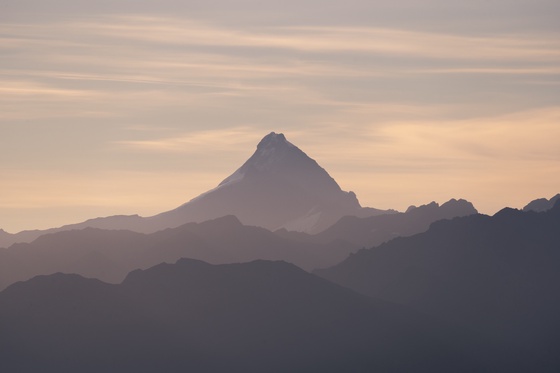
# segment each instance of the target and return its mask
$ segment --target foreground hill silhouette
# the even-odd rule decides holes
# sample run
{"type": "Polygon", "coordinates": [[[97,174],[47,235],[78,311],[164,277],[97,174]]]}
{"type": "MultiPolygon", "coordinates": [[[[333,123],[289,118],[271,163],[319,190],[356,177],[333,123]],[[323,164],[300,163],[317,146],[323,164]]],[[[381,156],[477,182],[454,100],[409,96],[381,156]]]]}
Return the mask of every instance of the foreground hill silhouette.
{"type": "Polygon", "coordinates": [[[116,216],[92,219],[82,223],[41,231],[24,231],[17,234],[9,234],[0,230],[0,247],[6,247],[17,242],[30,242],[45,233],[53,233],[58,231],[91,227],[103,229],[122,229],[146,233],[152,233],[163,229],[176,227],[189,222],[200,222],[228,215],[235,215],[243,224],[263,227],[272,230],[283,228],[311,233],[316,233],[328,228],[344,215],[369,216],[395,212],[361,207],[354,193],[343,191],[332,177],[314,160],[286,139],[284,135],[272,132],[262,139],[253,155],[238,169],[215,188],[197,197],[177,208],[151,217],[129,216],[116,216]]]}
{"type": "Polygon", "coordinates": [[[59,232],[42,236],[33,242],[15,244],[7,249],[0,249],[0,290],[17,281],[26,280],[38,275],[60,272],[67,273],[74,273],[103,280],[107,282],[118,283],[131,271],[138,268],[147,268],[162,262],[174,262],[182,257],[204,260],[215,264],[245,262],[257,259],[280,260],[288,261],[308,270],[333,265],[343,260],[352,252],[358,250],[359,246],[341,241],[326,243],[303,242],[279,236],[263,228],[242,225],[235,216],[227,216],[201,223],[189,223],[180,227],[168,229],[147,235],[131,231],[103,230],[92,228],[59,232]]]}
{"type": "Polygon", "coordinates": [[[485,371],[467,347],[466,339],[428,318],[399,306],[369,299],[321,279],[287,263],[259,261],[248,263],[216,266],[193,260],[181,260],[174,264],[162,264],[146,270],[133,271],[119,286],[74,275],[53,274],[14,284],[0,294],[0,368],[6,372],[188,372],[424,372],[433,371],[462,372],[485,371]]]}
{"type": "Polygon", "coordinates": [[[427,232],[410,237],[398,238],[374,248],[360,251],[343,262],[329,269],[316,271],[320,276],[367,295],[405,305],[476,332],[484,339],[494,341],[499,345],[517,350],[516,356],[532,371],[560,371],[560,358],[558,348],[560,342],[560,201],[552,209],[541,213],[504,209],[492,217],[476,215],[433,223],[427,232]]]}

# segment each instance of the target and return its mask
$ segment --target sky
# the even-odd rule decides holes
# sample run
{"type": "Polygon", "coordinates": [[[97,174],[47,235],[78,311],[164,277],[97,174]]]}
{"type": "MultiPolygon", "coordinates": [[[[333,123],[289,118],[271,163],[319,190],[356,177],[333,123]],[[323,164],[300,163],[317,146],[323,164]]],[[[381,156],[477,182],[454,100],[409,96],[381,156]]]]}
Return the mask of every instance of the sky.
{"type": "Polygon", "coordinates": [[[100,216],[119,214],[153,215],[176,207],[210,189],[238,168],[254,151],[259,140],[271,131],[282,133],[328,171],[344,190],[354,190],[363,206],[399,210],[433,201],[442,203],[451,198],[466,198],[482,213],[492,214],[506,206],[520,208],[534,198],[551,197],[560,191],[560,3],[556,0],[417,1],[247,0],[161,0],[157,1],[7,0],[0,2],[0,227],[9,232],[58,226],[100,216]]]}

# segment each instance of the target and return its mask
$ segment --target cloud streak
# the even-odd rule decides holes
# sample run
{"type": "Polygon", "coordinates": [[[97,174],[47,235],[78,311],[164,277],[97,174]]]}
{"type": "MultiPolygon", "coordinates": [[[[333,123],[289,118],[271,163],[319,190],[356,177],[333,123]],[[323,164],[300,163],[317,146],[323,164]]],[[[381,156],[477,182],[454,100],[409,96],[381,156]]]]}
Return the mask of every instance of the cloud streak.
{"type": "Polygon", "coordinates": [[[322,52],[354,52],[425,57],[432,58],[479,60],[480,59],[505,59],[510,58],[545,61],[556,61],[560,56],[560,43],[555,35],[542,35],[537,39],[520,35],[485,37],[464,36],[403,30],[386,28],[344,27],[282,27],[245,30],[226,28],[197,22],[166,18],[129,16],[110,19],[100,23],[77,23],[69,26],[94,34],[160,44],[168,44],[194,46],[246,47],[291,49],[299,51],[322,52]]]}
{"type": "Polygon", "coordinates": [[[178,134],[172,137],[149,140],[133,140],[119,141],[114,144],[125,149],[142,151],[155,152],[190,153],[200,154],[206,151],[226,153],[226,152],[239,150],[244,151],[248,148],[252,147],[262,136],[256,133],[249,127],[231,128],[202,131],[195,131],[183,134],[178,134]]]}

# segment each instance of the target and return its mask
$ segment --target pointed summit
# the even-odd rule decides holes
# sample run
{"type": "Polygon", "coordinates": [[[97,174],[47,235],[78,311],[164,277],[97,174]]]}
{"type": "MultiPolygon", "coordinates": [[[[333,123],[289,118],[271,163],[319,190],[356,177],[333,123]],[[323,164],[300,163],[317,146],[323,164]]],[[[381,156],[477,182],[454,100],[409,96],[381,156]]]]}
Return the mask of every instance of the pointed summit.
{"type": "Polygon", "coordinates": [[[309,161],[316,162],[312,160],[302,151],[297,147],[288,141],[282,133],[278,134],[273,131],[260,141],[255,152],[240,169],[247,171],[253,169],[261,172],[270,171],[283,165],[285,167],[295,167],[302,166],[309,163],[309,161]]]}
{"type": "Polygon", "coordinates": [[[294,164],[307,158],[306,154],[287,140],[283,133],[279,133],[271,132],[260,141],[254,154],[245,164],[245,168],[253,167],[255,169],[259,171],[266,171],[284,162],[293,162],[294,164]]]}
{"type": "MultiPolygon", "coordinates": [[[[166,226],[173,226],[190,221],[202,221],[226,215],[236,215],[243,224],[260,226],[273,230],[281,228],[310,232],[317,232],[328,227],[344,215],[363,215],[364,211],[361,207],[354,193],[343,191],[333,178],[314,160],[293,144],[289,142],[282,133],[271,132],[260,141],[255,152],[244,164],[231,175],[222,181],[216,188],[197,197],[179,208],[153,217],[166,226]]],[[[367,214],[372,215],[380,212],[374,209],[368,209],[367,214]]]]}
{"type": "Polygon", "coordinates": [[[293,147],[294,145],[289,142],[284,135],[285,134],[279,133],[271,132],[262,139],[257,146],[257,149],[286,147],[293,147]]]}
{"type": "MultiPolygon", "coordinates": [[[[245,179],[276,179],[279,185],[286,183],[322,196],[326,199],[333,198],[333,193],[349,194],[343,191],[332,177],[314,160],[297,147],[288,141],[284,135],[271,132],[260,141],[255,152],[239,169],[219,184],[219,187],[245,179]]],[[[353,194],[352,207],[360,208],[358,201],[353,194]]]]}
{"type": "Polygon", "coordinates": [[[265,172],[273,172],[281,168],[299,167],[303,163],[307,163],[311,160],[307,155],[294,145],[287,140],[284,134],[272,132],[260,141],[254,154],[235,172],[218,185],[221,186],[230,182],[239,180],[243,177],[265,172]]]}

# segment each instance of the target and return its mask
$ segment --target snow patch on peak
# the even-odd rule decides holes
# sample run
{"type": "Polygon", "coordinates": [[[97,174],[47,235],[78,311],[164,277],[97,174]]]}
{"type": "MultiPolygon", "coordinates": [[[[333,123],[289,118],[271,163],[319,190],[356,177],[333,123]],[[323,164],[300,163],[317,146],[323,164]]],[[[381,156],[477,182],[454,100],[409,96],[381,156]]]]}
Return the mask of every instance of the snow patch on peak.
{"type": "Polygon", "coordinates": [[[241,168],[237,170],[231,175],[222,181],[218,186],[219,187],[224,186],[228,184],[232,184],[239,181],[243,179],[245,174],[244,173],[242,169],[241,168]]]}
{"type": "Polygon", "coordinates": [[[306,214],[296,219],[289,222],[278,228],[279,229],[285,229],[289,231],[306,232],[312,231],[317,226],[322,215],[322,211],[316,206],[309,210],[306,214]]]}
{"type": "Polygon", "coordinates": [[[236,171],[231,175],[227,178],[222,181],[218,186],[201,194],[187,202],[180,206],[185,206],[192,202],[199,200],[221,188],[234,184],[240,181],[244,178],[244,172],[240,169],[236,171]]]}

